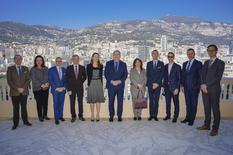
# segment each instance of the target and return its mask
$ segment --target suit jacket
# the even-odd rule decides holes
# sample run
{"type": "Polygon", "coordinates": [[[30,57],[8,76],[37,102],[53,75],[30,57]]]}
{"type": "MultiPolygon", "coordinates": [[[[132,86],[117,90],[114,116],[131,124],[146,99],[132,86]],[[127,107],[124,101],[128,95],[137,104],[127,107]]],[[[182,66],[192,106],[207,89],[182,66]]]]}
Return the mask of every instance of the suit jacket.
{"type": "Polygon", "coordinates": [[[21,70],[22,72],[20,76],[19,76],[15,65],[13,66],[8,67],[7,72],[7,81],[10,88],[10,96],[19,96],[20,94],[17,89],[18,88],[24,88],[24,93],[23,91],[22,95],[28,95],[29,93],[28,86],[29,88],[30,82],[30,74],[29,69],[25,66],[21,66],[21,70]]]}
{"type": "Polygon", "coordinates": [[[220,82],[222,78],[225,67],[225,65],[224,61],[220,60],[221,59],[216,58],[212,65],[211,65],[209,69],[208,65],[209,67],[209,60],[205,61],[202,70],[201,79],[201,83],[207,85],[207,88],[208,92],[220,92],[221,90],[220,82]]]}
{"type": "Polygon", "coordinates": [[[163,62],[158,60],[157,63],[157,65],[155,69],[153,67],[153,61],[148,62],[147,65],[147,69],[146,67],[147,73],[147,85],[149,89],[152,89],[152,83],[156,83],[160,85],[160,86],[162,85],[162,81],[164,73],[164,64],[163,62]]]}
{"type": "Polygon", "coordinates": [[[190,69],[188,72],[186,68],[187,66],[189,61],[184,62],[182,67],[182,71],[181,84],[184,88],[189,90],[192,89],[200,89],[201,79],[201,75],[202,63],[199,61],[195,59],[194,59],[190,69]]]}
{"type": "Polygon", "coordinates": [[[106,65],[104,74],[107,81],[106,84],[106,88],[110,88],[109,87],[114,85],[111,84],[111,80],[120,80],[121,82],[122,83],[115,87],[119,87],[124,88],[125,84],[125,80],[127,79],[128,73],[126,63],[124,63],[124,62],[120,60],[119,62],[119,66],[117,71],[115,71],[114,62],[114,60],[111,60],[107,62],[106,65]]]}
{"type": "MultiPolygon", "coordinates": [[[[66,78],[66,70],[63,66],[62,69],[62,79],[59,78],[59,74],[56,66],[54,66],[50,68],[48,73],[48,77],[51,88],[51,93],[56,93],[56,91],[57,93],[56,88],[60,87],[64,87],[66,90],[65,76],[66,78]]],[[[65,91],[64,92],[65,94],[65,91]]]]}
{"type": "Polygon", "coordinates": [[[132,96],[133,99],[137,99],[137,96],[140,98],[143,98],[145,94],[146,88],[146,82],[147,80],[146,73],[145,69],[141,70],[140,74],[138,73],[136,69],[132,68],[130,71],[130,78],[131,86],[130,88],[132,96]],[[139,93],[139,90],[137,87],[138,83],[139,84],[143,85],[144,89],[142,92],[143,93],[139,93]],[[138,96],[138,92],[139,94],[139,96],[138,96]]]}
{"type": "Polygon", "coordinates": [[[175,63],[173,63],[170,73],[170,75],[168,75],[168,64],[165,65],[165,69],[163,82],[163,86],[165,89],[166,90],[170,90],[172,92],[176,89],[180,90],[178,89],[180,89],[181,77],[181,69],[180,65],[179,65],[175,63]]]}
{"type": "Polygon", "coordinates": [[[76,91],[80,93],[81,94],[83,94],[83,83],[85,82],[86,78],[86,74],[85,67],[81,65],[77,65],[79,66],[78,72],[78,76],[77,80],[75,76],[74,65],[71,65],[67,67],[66,80],[66,84],[68,92],[69,91],[76,91]]]}
{"type": "MultiPolygon", "coordinates": [[[[92,64],[88,64],[87,67],[87,71],[88,83],[88,87],[90,85],[93,73],[93,65],[92,64]]],[[[103,65],[101,65],[99,69],[100,70],[99,75],[100,78],[102,83],[103,83],[103,76],[102,78],[103,74],[103,65]]]]}

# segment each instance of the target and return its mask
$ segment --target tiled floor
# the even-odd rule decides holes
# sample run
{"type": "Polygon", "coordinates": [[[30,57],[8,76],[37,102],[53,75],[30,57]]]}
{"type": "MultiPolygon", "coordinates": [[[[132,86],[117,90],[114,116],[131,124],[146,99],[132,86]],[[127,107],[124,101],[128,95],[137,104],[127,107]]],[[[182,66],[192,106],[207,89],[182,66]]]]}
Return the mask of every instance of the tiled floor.
{"type": "Polygon", "coordinates": [[[223,120],[221,124],[219,136],[215,137],[209,137],[207,131],[196,131],[196,126],[201,125],[203,121],[198,119],[193,127],[179,123],[173,124],[171,121],[165,122],[161,120],[159,122],[143,120],[139,122],[131,120],[125,120],[122,122],[116,122],[111,123],[105,120],[97,123],[88,121],[83,122],[77,121],[71,124],[69,119],[57,126],[56,126],[53,121],[42,122],[42,123],[36,120],[31,121],[33,125],[30,127],[23,126],[22,123],[15,131],[11,131],[12,121],[0,121],[0,155],[11,155],[15,154],[19,155],[23,154],[34,155],[38,154],[41,155],[47,154],[58,155],[63,154],[67,155],[71,154],[80,155],[137,155],[166,155],[170,154],[172,155],[193,154],[206,155],[210,154],[227,155],[233,154],[233,120],[223,120]]]}

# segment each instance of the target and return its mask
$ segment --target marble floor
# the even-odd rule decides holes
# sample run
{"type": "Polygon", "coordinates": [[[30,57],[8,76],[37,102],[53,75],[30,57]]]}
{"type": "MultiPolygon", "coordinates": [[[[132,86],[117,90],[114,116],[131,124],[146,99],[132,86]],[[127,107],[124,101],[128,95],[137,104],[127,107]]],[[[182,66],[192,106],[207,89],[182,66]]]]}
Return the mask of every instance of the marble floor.
{"type": "Polygon", "coordinates": [[[20,155],[24,154],[29,155],[64,155],[68,155],[72,154],[77,155],[170,155],[180,155],[184,154],[191,155],[195,154],[202,155],[214,154],[219,155],[228,155],[233,154],[233,120],[223,120],[221,124],[219,136],[215,137],[209,137],[207,131],[196,131],[196,126],[201,125],[203,121],[198,119],[193,127],[179,123],[174,124],[170,121],[166,122],[161,120],[159,122],[143,120],[139,122],[128,119],[121,122],[114,121],[116,122],[111,123],[106,120],[103,120],[97,123],[88,121],[82,122],[78,121],[72,123],[67,119],[63,124],[63,121],[60,125],[56,126],[53,121],[41,122],[34,120],[31,121],[33,127],[26,127],[21,123],[17,129],[13,131],[11,130],[12,122],[10,121],[0,121],[0,155],[20,155]]]}

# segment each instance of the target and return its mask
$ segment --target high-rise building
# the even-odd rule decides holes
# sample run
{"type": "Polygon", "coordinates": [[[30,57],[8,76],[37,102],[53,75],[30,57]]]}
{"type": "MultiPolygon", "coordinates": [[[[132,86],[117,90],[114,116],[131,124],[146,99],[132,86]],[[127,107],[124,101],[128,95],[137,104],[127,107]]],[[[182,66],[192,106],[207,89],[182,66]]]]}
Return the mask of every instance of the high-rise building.
{"type": "Polygon", "coordinates": [[[163,52],[167,52],[167,39],[166,35],[162,35],[161,38],[161,51],[163,52]]]}
{"type": "Polygon", "coordinates": [[[139,46],[138,49],[138,57],[144,62],[146,62],[149,57],[149,47],[147,46],[139,46]]]}
{"type": "Polygon", "coordinates": [[[231,41],[229,47],[229,54],[232,55],[233,55],[233,41],[231,41]]]}

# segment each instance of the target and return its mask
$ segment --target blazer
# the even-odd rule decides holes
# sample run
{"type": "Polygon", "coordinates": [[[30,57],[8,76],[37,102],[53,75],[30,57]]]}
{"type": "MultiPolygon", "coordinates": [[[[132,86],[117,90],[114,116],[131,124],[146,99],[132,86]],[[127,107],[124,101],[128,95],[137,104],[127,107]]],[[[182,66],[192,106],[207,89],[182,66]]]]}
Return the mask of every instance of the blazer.
{"type": "Polygon", "coordinates": [[[146,82],[147,80],[146,73],[145,69],[141,70],[140,74],[138,73],[136,69],[132,68],[130,71],[130,79],[131,85],[130,89],[131,91],[132,99],[137,99],[137,97],[142,98],[144,97],[146,89],[146,82]],[[139,84],[143,85],[144,89],[140,94],[139,93],[139,89],[137,87],[138,83],[139,84]],[[139,95],[139,96],[138,97],[138,93],[139,95]]]}
{"type": "Polygon", "coordinates": [[[48,79],[48,68],[46,67],[41,68],[43,69],[37,69],[36,67],[32,67],[30,71],[30,76],[31,78],[33,91],[37,91],[42,89],[41,85],[45,83],[49,82],[48,79]]]}
{"type": "Polygon", "coordinates": [[[165,69],[163,82],[163,86],[165,89],[166,90],[170,90],[172,92],[176,89],[180,90],[181,76],[181,69],[180,65],[179,65],[175,63],[174,62],[170,72],[170,75],[168,75],[168,64],[165,65],[165,69]]]}
{"type": "Polygon", "coordinates": [[[162,61],[158,60],[157,63],[155,70],[153,67],[153,61],[148,62],[147,65],[146,69],[147,77],[147,85],[149,89],[152,89],[152,84],[155,83],[159,84],[160,86],[162,85],[162,81],[164,73],[164,63],[162,61]]]}
{"type": "Polygon", "coordinates": [[[207,85],[207,90],[213,92],[219,92],[221,91],[221,87],[220,84],[223,74],[225,68],[225,64],[224,61],[220,60],[221,59],[216,58],[212,65],[209,68],[209,60],[205,61],[202,70],[201,79],[201,83],[207,85]]]}
{"type": "MultiPolygon", "coordinates": [[[[88,83],[88,87],[90,85],[93,73],[93,65],[92,64],[88,64],[87,67],[87,71],[88,83]]],[[[103,65],[101,65],[99,69],[100,73],[99,71],[99,76],[101,80],[102,84],[103,82],[103,65]]]]}
{"type": "Polygon", "coordinates": [[[69,91],[76,91],[82,93],[83,93],[83,83],[85,82],[86,78],[86,74],[85,67],[81,65],[78,65],[78,76],[77,80],[75,76],[74,65],[71,65],[67,67],[66,80],[66,84],[68,92],[69,91]]]}
{"type": "Polygon", "coordinates": [[[181,80],[181,84],[184,88],[189,90],[192,89],[200,89],[201,79],[201,75],[202,63],[199,61],[195,59],[194,59],[190,69],[188,72],[186,68],[187,66],[189,61],[184,62],[182,66],[182,73],[181,80]]]}
{"type": "Polygon", "coordinates": [[[63,66],[62,69],[62,79],[59,78],[59,74],[57,70],[57,68],[58,67],[54,66],[50,68],[48,73],[48,77],[51,88],[51,93],[56,93],[56,88],[60,87],[64,87],[66,90],[65,76],[66,78],[66,70],[63,66]]]}
{"type": "Polygon", "coordinates": [[[106,84],[106,88],[110,88],[108,87],[113,86],[110,82],[112,81],[110,80],[120,80],[121,82],[122,83],[117,86],[118,87],[124,88],[125,84],[125,80],[127,79],[128,74],[126,62],[125,64],[124,62],[120,60],[119,62],[119,66],[117,71],[115,71],[114,62],[114,60],[111,60],[107,62],[106,65],[104,73],[105,77],[107,81],[106,84]]]}
{"type": "Polygon", "coordinates": [[[19,76],[15,65],[13,66],[8,67],[7,72],[7,82],[10,88],[10,96],[19,96],[21,95],[18,91],[17,88],[24,88],[24,93],[23,91],[22,95],[27,95],[29,94],[28,86],[29,88],[30,82],[30,74],[29,70],[26,66],[22,66],[21,64],[21,70],[22,72],[20,76],[19,76]]]}

